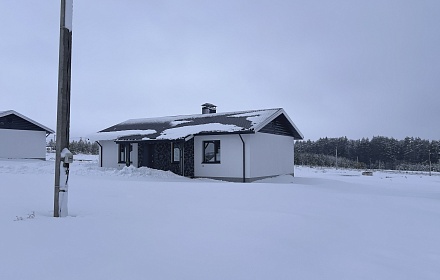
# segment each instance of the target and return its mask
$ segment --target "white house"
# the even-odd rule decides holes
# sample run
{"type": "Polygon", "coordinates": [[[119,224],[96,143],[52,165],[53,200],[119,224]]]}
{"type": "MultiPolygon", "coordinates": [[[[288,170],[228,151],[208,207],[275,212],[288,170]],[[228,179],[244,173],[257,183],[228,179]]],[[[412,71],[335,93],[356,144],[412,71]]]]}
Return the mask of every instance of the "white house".
{"type": "Polygon", "coordinates": [[[54,131],[39,123],[31,119],[12,110],[0,111],[0,158],[40,159],[46,160],[46,138],[49,134],[54,133],[54,131]]]}
{"type": "Polygon", "coordinates": [[[294,174],[294,140],[304,137],[282,108],[222,113],[216,113],[216,106],[207,103],[203,105],[202,114],[129,120],[105,129],[93,135],[100,147],[100,166],[107,167],[120,167],[132,165],[138,167],[144,166],[162,170],[170,170],[174,173],[193,178],[201,177],[244,182],[285,174],[294,174]]]}

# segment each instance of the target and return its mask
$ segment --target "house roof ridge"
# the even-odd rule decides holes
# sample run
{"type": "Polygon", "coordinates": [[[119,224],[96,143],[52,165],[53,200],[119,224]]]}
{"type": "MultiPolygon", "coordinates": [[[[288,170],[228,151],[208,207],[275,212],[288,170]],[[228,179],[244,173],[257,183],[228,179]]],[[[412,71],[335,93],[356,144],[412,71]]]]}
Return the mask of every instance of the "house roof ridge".
{"type": "Polygon", "coordinates": [[[279,110],[283,108],[271,108],[269,109],[261,109],[245,110],[237,111],[221,112],[206,114],[199,113],[199,114],[180,115],[166,116],[156,117],[138,118],[134,118],[126,120],[118,124],[124,124],[149,122],[160,121],[164,122],[169,121],[175,121],[181,119],[207,118],[218,116],[229,115],[236,115],[246,113],[259,112],[264,111],[279,110]]]}
{"type": "Polygon", "coordinates": [[[7,115],[11,113],[18,113],[16,111],[12,110],[2,110],[4,111],[0,111],[0,115],[7,115]]]}
{"type": "Polygon", "coordinates": [[[29,122],[34,124],[34,125],[38,126],[46,131],[46,132],[51,133],[55,133],[55,131],[47,127],[32,119],[21,114],[14,110],[9,110],[5,111],[0,111],[0,117],[7,116],[7,115],[14,114],[19,117],[29,122]]]}

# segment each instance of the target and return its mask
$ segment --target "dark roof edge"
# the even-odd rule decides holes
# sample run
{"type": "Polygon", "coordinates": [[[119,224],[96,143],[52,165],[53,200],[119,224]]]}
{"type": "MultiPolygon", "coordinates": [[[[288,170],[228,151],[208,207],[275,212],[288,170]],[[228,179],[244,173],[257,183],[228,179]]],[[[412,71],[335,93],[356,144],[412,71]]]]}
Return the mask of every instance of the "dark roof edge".
{"type": "Polygon", "coordinates": [[[55,133],[55,131],[33,120],[13,110],[6,110],[8,111],[4,111],[0,112],[0,117],[7,116],[13,114],[37,126],[38,126],[46,131],[46,133],[53,134],[51,133],[55,133]]]}
{"type": "MultiPolygon", "coordinates": [[[[135,143],[142,142],[163,142],[180,141],[184,141],[186,142],[188,137],[191,137],[188,140],[192,139],[193,137],[198,136],[220,135],[225,135],[246,134],[252,134],[256,132],[252,130],[246,130],[248,131],[243,131],[223,132],[203,132],[195,134],[185,135],[187,136],[173,139],[144,139],[146,140],[138,139],[132,139],[122,140],[124,139],[104,140],[105,141],[111,141],[124,143],[129,142],[135,143]]],[[[97,142],[99,141],[103,141],[101,140],[97,140],[97,142]]]]}

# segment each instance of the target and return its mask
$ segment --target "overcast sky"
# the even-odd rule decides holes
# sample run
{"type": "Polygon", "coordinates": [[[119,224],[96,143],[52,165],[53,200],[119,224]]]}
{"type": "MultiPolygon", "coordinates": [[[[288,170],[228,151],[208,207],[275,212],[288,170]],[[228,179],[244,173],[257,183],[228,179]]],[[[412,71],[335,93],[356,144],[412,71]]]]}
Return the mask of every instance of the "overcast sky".
{"type": "MultiPolygon", "coordinates": [[[[400,139],[411,136],[434,140],[440,140],[440,0],[336,0],[328,1],[264,0],[186,1],[174,0],[148,1],[74,0],[71,106],[71,138],[85,136],[128,119],[201,113],[201,104],[208,102],[217,105],[220,112],[283,107],[307,139],[347,136],[350,140],[381,135],[400,139]]],[[[2,0],[0,4],[0,110],[15,110],[55,130],[56,126],[60,1],[2,0]]]]}

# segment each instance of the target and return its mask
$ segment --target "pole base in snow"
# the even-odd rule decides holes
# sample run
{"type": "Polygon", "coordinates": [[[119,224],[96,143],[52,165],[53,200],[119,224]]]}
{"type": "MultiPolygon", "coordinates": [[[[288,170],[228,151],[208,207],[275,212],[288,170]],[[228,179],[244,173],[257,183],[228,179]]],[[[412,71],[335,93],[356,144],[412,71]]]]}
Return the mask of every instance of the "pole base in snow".
{"type": "Polygon", "coordinates": [[[59,195],[59,216],[57,217],[66,217],[68,214],[68,207],[67,209],[68,202],[68,195],[67,191],[60,190],[59,195]]]}

